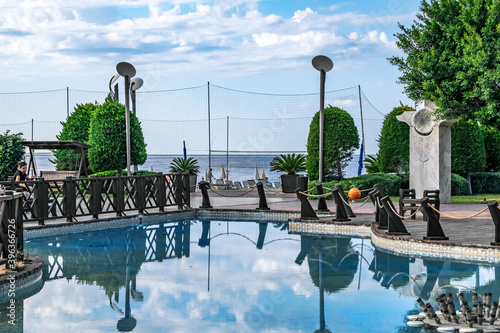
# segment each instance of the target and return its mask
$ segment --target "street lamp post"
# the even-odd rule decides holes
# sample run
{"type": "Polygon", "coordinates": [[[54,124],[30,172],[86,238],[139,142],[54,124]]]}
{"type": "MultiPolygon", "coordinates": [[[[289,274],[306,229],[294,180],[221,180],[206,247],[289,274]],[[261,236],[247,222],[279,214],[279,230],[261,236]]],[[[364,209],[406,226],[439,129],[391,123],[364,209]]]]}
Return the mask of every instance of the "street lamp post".
{"type": "MultiPolygon", "coordinates": [[[[135,91],[141,87],[143,83],[143,79],[138,78],[130,80],[136,75],[136,70],[132,64],[125,62],[121,62],[117,64],[116,69],[118,73],[114,75],[110,81],[109,87],[112,94],[114,95],[112,88],[112,84],[121,76],[123,76],[125,81],[125,100],[126,122],[126,136],[127,170],[127,175],[130,176],[131,174],[130,165],[131,167],[131,151],[130,128],[130,113],[129,98],[130,90],[132,95],[134,112],[135,112],[135,91]]],[[[119,96],[114,96],[114,99],[117,100],[119,96]]]]}
{"type": "Polygon", "coordinates": [[[314,68],[320,72],[320,108],[319,141],[319,182],[321,185],[323,178],[323,170],[324,158],[323,154],[324,136],[324,100],[325,88],[326,72],[330,71],[333,67],[333,63],[330,58],[322,55],[318,55],[312,59],[312,64],[314,68]]]}

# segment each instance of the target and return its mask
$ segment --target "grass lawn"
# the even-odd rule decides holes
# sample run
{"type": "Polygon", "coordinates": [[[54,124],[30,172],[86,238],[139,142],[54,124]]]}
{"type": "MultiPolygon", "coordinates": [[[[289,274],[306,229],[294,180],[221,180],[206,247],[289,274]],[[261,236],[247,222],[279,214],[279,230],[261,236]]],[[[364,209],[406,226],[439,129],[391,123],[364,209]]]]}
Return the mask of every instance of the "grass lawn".
{"type": "MultiPolygon", "coordinates": [[[[482,203],[485,198],[487,200],[485,201],[497,200],[500,204],[500,194],[494,194],[490,193],[486,194],[482,193],[484,194],[463,195],[459,196],[452,196],[451,199],[451,203],[456,204],[473,204],[482,203]]],[[[393,202],[397,202],[399,201],[399,197],[397,196],[392,196],[390,197],[393,202]]]]}

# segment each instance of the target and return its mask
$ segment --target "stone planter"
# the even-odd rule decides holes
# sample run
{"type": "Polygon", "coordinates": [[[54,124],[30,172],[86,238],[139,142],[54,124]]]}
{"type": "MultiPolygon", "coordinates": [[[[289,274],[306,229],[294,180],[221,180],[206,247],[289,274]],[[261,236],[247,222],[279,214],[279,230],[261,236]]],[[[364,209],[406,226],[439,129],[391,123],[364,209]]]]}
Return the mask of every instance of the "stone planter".
{"type": "Polygon", "coordinates": [[[289,175],[290,174],[285,174],[280,176],[282,185],[282,189],[283,193],[294,193],[298,186],[297,182],[299,175],[295,174],[289,175]]]}
{"type": "Polygon", "coordinates": [[[196,191],[197,181],[197,176],[196,174],[194,175],[189,175],[189,188],[190,192],[194,192],[196,191]]]}

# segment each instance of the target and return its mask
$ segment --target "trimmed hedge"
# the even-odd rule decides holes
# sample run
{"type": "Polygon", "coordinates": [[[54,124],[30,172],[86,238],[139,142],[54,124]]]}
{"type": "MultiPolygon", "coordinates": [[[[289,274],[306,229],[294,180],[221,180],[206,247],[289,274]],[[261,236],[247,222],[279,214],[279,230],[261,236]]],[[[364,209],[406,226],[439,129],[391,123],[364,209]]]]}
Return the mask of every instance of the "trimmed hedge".
{"type": "Polygon", "coordinates": [[[472,192],[475,193],[500,193],[500,172],[480,172],[476,173],[470,173],[472,192]]]}
{"type": "MultiPolygon", "coordinates": [[[[343,189],[347,191],[352,185],[362,191],[373,188],[373,185],[379,183],[385,194],[394,196],[399,194],[399,190],[401,187],[403,180],[400,176],[393,174],[373,173],[371,174],[366,174],[350,178],[340,181],[323,182],[323,188],[333,188],[338,185],[342,185],[343,189]]],[[[310,181],[308,184],[308,188],[313,188],[318,181],[310,181]]],[[[366,197],[369,191],[362,192],[362,197],[366,197]]],[[[310,192],[310,194],[316,194],[316,190],[310,192]]]]}
{"type": "Polygon", "coordinates": [[[451,176],[451,195],[469,195],[469,185],[467,180],[458,174],[452,173],[451,176]]]}
{"type": "MultiPolygon", "coordinates": [[[[99,172],[90,175],[87,177],[109,177],[118,175],[120,172],[117,170],[108,170],[99,172]]],[[[158,172],[153,172],[146,170],[139,170],[133,172],[133,175],[143,174],[144,175],[151,175],[158,174],[158,172]]],[[[123,176],[127,176],[127,171],[125,170],[121,170],[123,176]]]]}

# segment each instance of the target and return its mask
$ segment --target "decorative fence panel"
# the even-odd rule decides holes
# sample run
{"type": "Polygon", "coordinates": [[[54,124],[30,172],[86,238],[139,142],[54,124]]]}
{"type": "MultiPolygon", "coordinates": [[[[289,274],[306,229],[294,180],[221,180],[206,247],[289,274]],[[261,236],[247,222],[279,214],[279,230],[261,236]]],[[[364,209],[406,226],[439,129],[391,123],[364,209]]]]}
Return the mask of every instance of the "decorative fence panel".
{"type": "Polygon", "coordinates": [[[170,174],[157,173],[153,175],[115,176],[105,177],[77,178],[69,177],[64,180],[46,180],[42,178],[35,180],[20,182],[8,181],[0,182],[7,189],[21,188],[21,184],[25,184],[22,208],[22,219],[26,221],[36,220],[43,226],[46,219],[66,218],[67,221],[76,221],[79,216],[91,216],[96,219],[103,213],[116,213],[116,216],[124,216],[126,211],[136,211],[140,214],[149,213],[156,208],[160,211],[169,206],[175,206],[179,209],[190,208],[189,177],[188,173],[170,174]]]}

